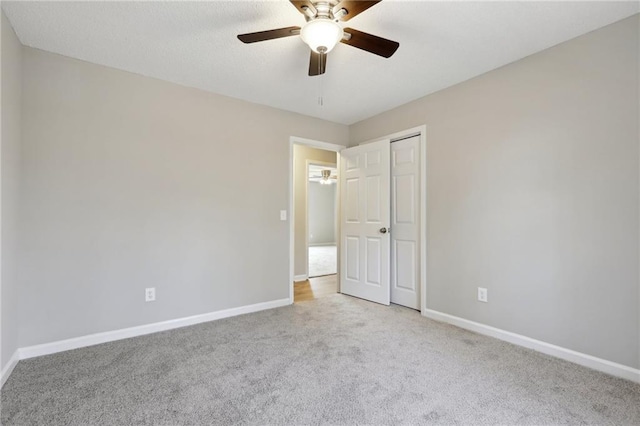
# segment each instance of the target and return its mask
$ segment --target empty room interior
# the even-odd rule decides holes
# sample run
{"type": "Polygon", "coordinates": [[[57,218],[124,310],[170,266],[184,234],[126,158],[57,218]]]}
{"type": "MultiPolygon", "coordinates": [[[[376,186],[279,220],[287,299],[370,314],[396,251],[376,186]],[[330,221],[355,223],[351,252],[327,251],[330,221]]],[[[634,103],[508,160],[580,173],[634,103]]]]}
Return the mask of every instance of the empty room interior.
{"type": "Polygon", "coordinates": [[[640,425],[640,4],[636,1],[280,1],[126,2],[1,1],[0,425],[362,424],[550,424],[640,425]]]}

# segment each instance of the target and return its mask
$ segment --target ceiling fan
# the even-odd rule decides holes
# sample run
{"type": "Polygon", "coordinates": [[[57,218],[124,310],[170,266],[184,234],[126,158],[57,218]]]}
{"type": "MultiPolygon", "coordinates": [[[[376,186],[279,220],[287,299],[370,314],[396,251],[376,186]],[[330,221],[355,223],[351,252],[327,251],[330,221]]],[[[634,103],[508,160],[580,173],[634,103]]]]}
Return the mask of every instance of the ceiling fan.
{"type": "Polygon", "coordinates": [[[321,184],[331,184],[337,182],[337,175],[334,174],[335,170],[332,174],[332,170],[328,169],[325,169],[314,172],[309,173],[309,181],[315,182],[319,182],[321,184]]]}
{"type": "Polygon", "coordinates": [[[355,47],[386,58],[391,57],[399,47],[399,43],[350,28],[343,28],[340,22],[345,22],[363,12],[382,0],[371,1],[353,0],[333,1],[289,0],[304,16],[307,23],[301,27],[295,26],[238,35],[238,39],[245,43],[251,43],[292,36],[300,35],[302,39],[311,49],[309,76],[314,76],[324,74],[326,70],[327,53],[339,42],[355,47]]]}

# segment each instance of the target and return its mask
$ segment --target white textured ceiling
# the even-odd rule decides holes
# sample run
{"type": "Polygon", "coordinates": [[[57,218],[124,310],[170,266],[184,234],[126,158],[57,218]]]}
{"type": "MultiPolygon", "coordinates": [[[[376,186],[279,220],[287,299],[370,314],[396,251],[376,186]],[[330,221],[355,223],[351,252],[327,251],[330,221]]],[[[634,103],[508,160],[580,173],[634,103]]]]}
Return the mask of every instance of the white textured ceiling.
{"type": "Polygon", "coordinates": [[[304,24],[304,17],[287,1],[236,1],[205,2],[2,2],[2,7],[24,45],[249,101],[346,124],[350,124],[465,80],[629,16],[640,11],[639,2],[548,2],[384,1],[349,21],[348,26],[400,42],[400,48],[389,60],[340,43],[328,56],[327,73],[320,77],[307,77],[309,50],[298,36],[246,45],[237,40],[236,34],[304,24]],[[325,101],[321,107],[317,99],[321,92],[325,101]]]}

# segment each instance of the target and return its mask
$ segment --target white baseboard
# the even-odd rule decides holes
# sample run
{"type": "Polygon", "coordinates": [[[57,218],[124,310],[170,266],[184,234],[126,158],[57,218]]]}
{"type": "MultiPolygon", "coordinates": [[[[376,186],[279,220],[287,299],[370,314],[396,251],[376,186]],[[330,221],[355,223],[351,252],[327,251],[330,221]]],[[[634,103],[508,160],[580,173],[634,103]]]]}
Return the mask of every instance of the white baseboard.
{"type": "Polygon", "coordinates": [[[322,243],[309,243],[310,248],[311,247],[328,246],[335,246],[338,244],[335,242],[326,242],[322,243]]]}
{"type": "Polygon", "coordinates": [[[13,354],[6,366],[3,368],[0,374],[0,389],[2,388],[16,366],[19,360],[19,350],[16,350],[13,354]]]}
{"type": "Polygon", "coordinates": [[[308,275],[306,274],[302,275],[298,275],[294,276],[294,282],[298,282],[305,281],[308,279],[308,275]]]}
{"type": "Polygon", "coordinates": [[[183,327],[211,321],[264,310],[285,306],[290,304],[289,298],[271,301],[203,314],[139,326],[106,332],[99,333],[43,344],[21,348],[17,351],[20,360],[99,344],[183,327]]]}
{"type": "Polygon", "coordinates": [[[640,383],[640,369],[637,369],[582,353],[507,331],[433,310],[425,309],[422,314],[427,317],[438,321],[447,323],[472,331],[524,347],[599,371],[636,382],[640,383]]]}

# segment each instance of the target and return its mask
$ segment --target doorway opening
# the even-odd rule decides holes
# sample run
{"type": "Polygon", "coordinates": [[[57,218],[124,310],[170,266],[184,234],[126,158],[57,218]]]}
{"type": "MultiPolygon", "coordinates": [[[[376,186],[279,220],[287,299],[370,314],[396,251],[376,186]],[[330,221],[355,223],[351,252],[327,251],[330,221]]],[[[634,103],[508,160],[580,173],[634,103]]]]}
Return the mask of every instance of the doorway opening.
{"type": "MultiPolygon", "coordinates": [[[[307,271],[308,279],[294,283],[294,301],[299,302],[324,297],[338,292],[337,272],[337,164],[335,163],[307,160],[306,204],[307,234],[306,244],[307,252],[307,271]]],[[[336,153],[324,152],[323,155],[331,155],[336,153]]]]}
{"type": "Polygon", "coordinates": [[[337,189],[337,169],[335,163],[315,162],[309,162],[307,169],[307,215],[308,277],[313,278],[337,274],[337,189]]]}
{"type": "Polygon", "coordinates": [[[290,271],[291,277],[290,300],[293,303],[327,296],[339,292],[338,267],[337,221],[338,213],[338,198],[339,190],[337,182],[338,153],[344,146],[292,137],[290,155],[291,162],[290,185],[291,236],[290,241],[290,271]]]}

